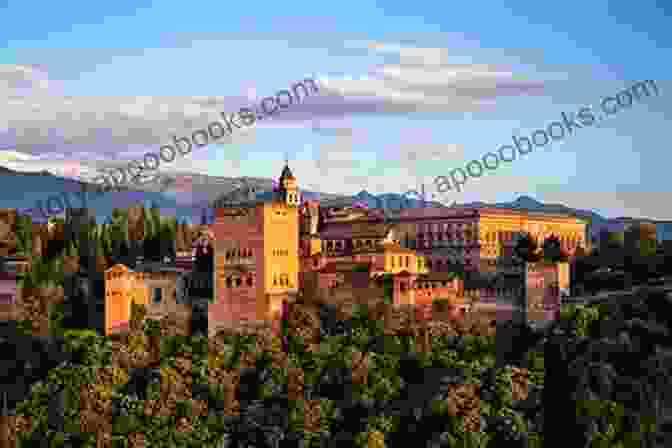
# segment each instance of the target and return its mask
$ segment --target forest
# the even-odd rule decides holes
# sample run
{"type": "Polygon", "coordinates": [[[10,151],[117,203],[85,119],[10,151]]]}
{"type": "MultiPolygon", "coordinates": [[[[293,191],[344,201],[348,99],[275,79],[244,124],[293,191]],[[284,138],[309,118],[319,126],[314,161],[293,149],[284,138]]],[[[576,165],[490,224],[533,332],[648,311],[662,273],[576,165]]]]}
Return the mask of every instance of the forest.
{"type": "Polygon", "coordinates": [[[492,321],[491,317],[470,315],[459,321],[417,321],[409,310],[392,310],[387,306],[358,306],[350,313],[333,306],[307,302],[287,306],[280,335],[265,327],[248,326],[210,338],[192,335],[185,323],[147,320],[140,305],[134,307],[131,333],[107,339],[90,332],[69,331],[60,340],[50,342],[50,358],[23,356],[32,350],[17,350],[17,356],[34,369],[46,369],[46,377],[32,385],[26,399],[19,401],[10,426],[19,447],[48,441],[49,446],[172,447],[211,446],[328,447],[335,446],[393,447],[408,443],[409,434],[422,447],[541,447],[553,440],[564,440],[568,446],[605,447],[670,447],[672,428],[672,355],[669,332],[672,301],[663,293],[654,289],[611,303],[589,306],[564,306],[559,320],[544,330],[534,330],[527,325],[492,321]]]}

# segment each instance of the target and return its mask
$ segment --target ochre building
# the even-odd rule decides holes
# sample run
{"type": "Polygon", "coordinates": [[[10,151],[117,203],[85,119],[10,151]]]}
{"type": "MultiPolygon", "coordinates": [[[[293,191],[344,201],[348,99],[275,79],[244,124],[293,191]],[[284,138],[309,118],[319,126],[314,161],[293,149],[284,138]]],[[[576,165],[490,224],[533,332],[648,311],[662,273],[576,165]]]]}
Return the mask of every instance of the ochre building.
{"type": "MultiPolygon", "coordinates": [[[[418,256],[426,258],[426,268],[432,271],[446,271],[450,264],[461,264],[471,270],[481,270],[489,266],[496,266],[501,260],[509,257],[521,231],[533,235],[541,248],[545,239],[553,235],[559,238],[564,251],[571,257],[579,247],[587,248],[587,223],[579,218],[567,215],[540,213],[518,210],[487,208],[478,209],[464,208],[422,208],[418,209],[406,209],[389,219],[386,224],[394,229],[394,238],[402,247],[416,251],[418,256]]],[[[363,233],[380,225],[382,221],[374,211],[364,215],[360,210],[351,210],[350,219],[343,218],[344,210],[337,215],[322,213],[319,233],[324,254],[328,254],[334,249],[357,247],[357,239],[348,237],[348,226],[363,233]]],[[[311,239],[310,244],[313,250],[317,244],[317,238],[313,236],[304,236],[311,239]]],[[[371,238],[366,244],[375,244],[375,239],[371,238]]]]}
{"type": "Polygon", "coordinates": [[[214,266],[215,302],[209,306],[209,322],[213,325],[235,325],[241,320],[254,321],[265,320],[280,313],[283,300],[291,300],[298,293],[299,271],[299,228],[298,209],[300,198],[295,179],[289,167],[285,164],[276,191],[265,193],[247,191],[246,197],[215,204],[215,222],[212,227],[215,235],[215,261],[214,266]]]}
{"type": "Polygon", "coordinates": [[[116,264],[105,271],[105,335],[128,330],[131,314],[131,303],[146,305],[148,318],[159,319],[173,313],[184,317],[192,312],[189,305],[182,303],[178,303],[176,287],[179,276],[185,274],[186,270],[163,265],[159,263],[145,263],[132,270],[122,264],[116,264]]]}

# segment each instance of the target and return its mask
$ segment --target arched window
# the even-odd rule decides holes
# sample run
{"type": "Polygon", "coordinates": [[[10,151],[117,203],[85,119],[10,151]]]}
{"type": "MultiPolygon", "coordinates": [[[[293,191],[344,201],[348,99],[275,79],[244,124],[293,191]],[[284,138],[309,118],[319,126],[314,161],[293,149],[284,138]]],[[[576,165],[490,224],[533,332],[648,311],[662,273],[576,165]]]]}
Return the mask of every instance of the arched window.
{"type": "Polygon", "coordinates": [[[240,287],[242,283],[242,279],[240,278],[236,278],[236,287],[240,287]]]}
{"type": "Polygon", "coordinates": [[[282,274],[280,277],[281,285],[283,286],[287,286],[289,285],[288,276],[287,274],[282,274]]]}
{"type": "Polygon", "coordinates": [[[227,277],[225,283],[226,281],[226,286],[227,288],[231,288],[232,286],[232,279],[229,277],[227,277]]]}
{"type": "Polygon", "coordinates": [[[250,287],[253,285],[252,277],[247,277],[246,282],[247,286],[250,287]]]}
{"type": "Polygon", "coordinates": [[[273,286],[278,286],[277,276],[274,276],[273,279],[273,286]]]}

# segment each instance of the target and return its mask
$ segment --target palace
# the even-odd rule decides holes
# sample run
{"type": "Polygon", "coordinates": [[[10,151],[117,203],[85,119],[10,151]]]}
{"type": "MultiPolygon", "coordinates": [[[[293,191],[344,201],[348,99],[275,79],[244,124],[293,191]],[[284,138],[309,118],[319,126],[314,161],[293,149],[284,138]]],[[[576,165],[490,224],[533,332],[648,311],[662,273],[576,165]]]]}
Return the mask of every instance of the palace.
{"type": "Polygon", "coordinates": [[[278,189],[269,193],[258,193],[253,190],[241,192],[242,196],[236,197],[226,204],[217,204],[213,229],[215,240],[214,272],[215,302],[208,307],[209,322],[226,322],[235,323],[242,320],[266,320],[280,315],[282,302],[296,296],[299,286],[299,213],[300,195],[297,190],[296,181],[287,164],[281,173],[278,189]]]}
{"type": "Polygon", "coordinates": [[[366,296],[384,295],[384,277],[392,280],[392,300],[395,305],[422,305],[429,307],[435,298],[444,298],[461,307],[474,300],[493,303],[501,299],[510,304],[541,296],[545,303],[558,304],[559,292],[570,287],[566,264],[525,266],[515,260],[512,250],[523,231],[532,234],[541,246],[546,238],[555,235],[560,239],[564,251],[572,258],[578,248],[587,246],[586,223],[572,216],[505,209],[436,208],[406,209],[385,221],[377,211],[346,207],[325,209],[316,201],[302,201],[295,179],[287,163],[282,171],[277,190],[259,194],[252,189],[239,191],[217,204],[213,228],[215,240],[215,303],[210,305],[209,318],[214,323],[227,322],[232,325],[242,320],[276,320],[284,300],[292,301],[300,294],[318,295],[335,301],[364,300],[366,296]],[[475,281],[456,277],[455,272],[459,266],[475,281]]]}

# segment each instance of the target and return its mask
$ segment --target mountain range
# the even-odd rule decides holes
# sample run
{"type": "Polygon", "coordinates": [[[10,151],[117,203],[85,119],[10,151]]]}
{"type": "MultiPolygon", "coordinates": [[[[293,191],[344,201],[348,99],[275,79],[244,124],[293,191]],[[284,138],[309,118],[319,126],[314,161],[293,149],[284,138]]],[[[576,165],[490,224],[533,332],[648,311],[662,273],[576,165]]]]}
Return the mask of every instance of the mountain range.
{"type": "MultiPolygon", "coordinates": [[[[113,207],[125,208],[134,202],[155,203],[161,208],[162,214],[184,218],[192,222],[199,220],[205,207],[210,220],[213,216],[209,206],[215,200],[229,197],[246,186],[253,187],[258,192],[272,191],[274,184],[273,179],[254,177],[223,177],[198,174],[161,174],[157,176],[160,184],[150,183],[141,186],[142,190],[111,191],[97,197],[87,194],[88,206],[94,209],[98,219],[103,220],[111,215],[113,207]]],[[[19,172],[0,166],[0,207],[23,210],[34,208],[35,201],[41,200],[43,205],[50,196],[68,194],[73,207],[81,207],[82,202],[76,192],[96,190],[96,185],[55,175],[46,171],[35,173],[19,172]]],[[[506,208],[551,213],[565,213],[587,220],[594,235],[609,224],[610,220],[591,210],[574,209],[561,204],[544,204],[528,196],[522,196],[512,202],[496,203],[475,202],[448,206],[435,201],[428,201],[425,206],[434,207],[506,208]]],[[[372,209],[385,203],[396,209],[401,199],[407,200],[411,207],[420,207],[421,200],[394,193],[372,194],[364,190],[353,196],[301,190],[303,199],[319,199],[322,205],[333,207],[352,206],[356,201],[372,209]]]]}

